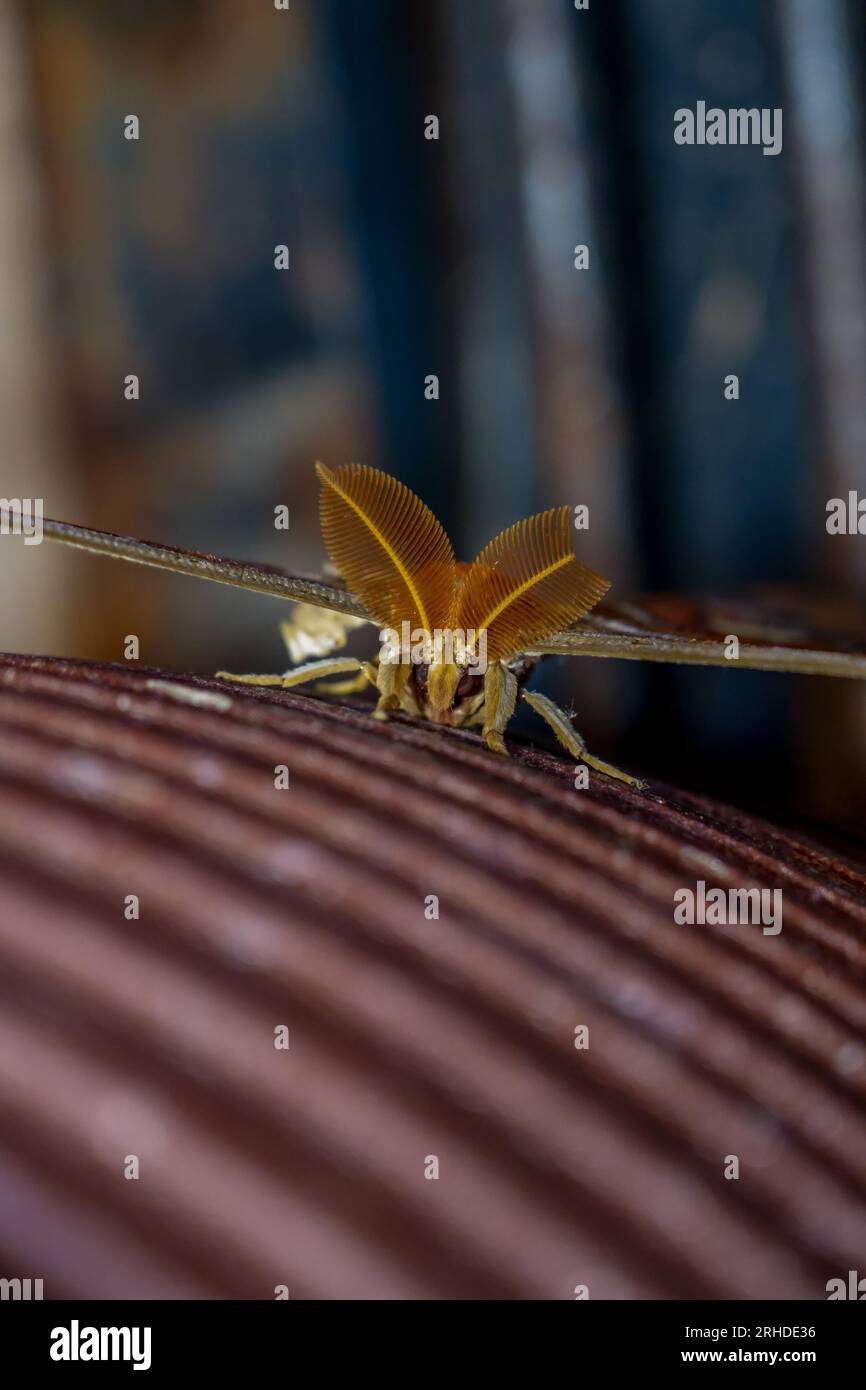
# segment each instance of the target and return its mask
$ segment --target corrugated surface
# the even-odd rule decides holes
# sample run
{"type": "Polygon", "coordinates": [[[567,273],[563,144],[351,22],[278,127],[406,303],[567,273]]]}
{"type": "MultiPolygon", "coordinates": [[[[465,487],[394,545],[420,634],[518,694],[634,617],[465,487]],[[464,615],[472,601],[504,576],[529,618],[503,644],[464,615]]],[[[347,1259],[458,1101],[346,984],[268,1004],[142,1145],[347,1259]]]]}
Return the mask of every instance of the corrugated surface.
{"type": "Polygon", "coordinates": [[[576,792],[568,764],[536,752],[500,764],[470,736],[399,722],[379,726],[361,712],[286,693],[240,694],[216,683],[36,658],[2,657],[0,670],[0,1275],[44,1278],[46,1295],[271,1297],[281,1283],[296,1297],[570,1297],[580,1283],[595,1297],[824,1297],[826,1280],[863,1266],[866,1237],[866,1048],[866,882],[861,871],[747,817],[674,793],[638,795],[611,783],[576,792]],[[674,924],[673,893],[700,878],[718,886],[783,888],[784,931],[674,924]],[[724,1180],[725,1155],[739,1155],[740,1180],[724,1180]],[[289,1026],[290,1050],[274,1049],[274,1028],[289,1026]],[[126,895],[139,896],[140,920],[124,918],[126,895]],[[123,1178],[126,1156],[138,1155],[140,1180],[123,1178]],[[275,789],[274,768],[288,765],[291,789],[275,789]],[[574,1049],[576,1026],[589,1026],[589,1049],[574,1049]],[[439,920],[425,918],[425,898],[439,896],[439,920]],[[439,1180],[424,1178],[429,1155],[439,1158],[439,1180]]]}

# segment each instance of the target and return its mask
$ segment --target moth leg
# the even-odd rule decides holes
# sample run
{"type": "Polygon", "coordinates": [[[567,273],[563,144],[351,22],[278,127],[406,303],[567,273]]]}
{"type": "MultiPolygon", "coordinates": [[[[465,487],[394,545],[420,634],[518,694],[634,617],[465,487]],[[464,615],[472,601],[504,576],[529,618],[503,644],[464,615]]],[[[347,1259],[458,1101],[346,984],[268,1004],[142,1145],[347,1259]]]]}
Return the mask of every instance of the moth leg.
{"type": "Polygon", "coordinates": [[[379,699],[373,717],[382,720],[387,719],[389,713],[401,707],[405,696],[406,687],[412,670],[411,664],[402,664],[380,660],[376,681],[379,692],[379,699]]]}
{"type": "Polygon", "coordinates": [[[224,671],[216,671],[215,678],[242,684],[258,686],[281,686],[283,682],[283,677],[278,675],[235,674],[224,671]]]}
{"type": "Polygon", "coordinates": [[[468,708],[461,722],[461,727],[467,728],[479,725],[484,723],[485,715],[485,697],[482,690],[470,701],[468,708]]]}
{"type": "Polygon", "coordinates": [[[339,695],[359,693],[371,685],[376,686],[377,680],[377,668],[372,662],[363,662],[361,671],[355,676],[343,681],[323,681],[317,685],[317,693],[321,691],[329,694],[339,695]]]}
{"type": "Polygon", "coordinates": [[[639,789],[644,785],[640,780],[591,755],[587,750],[583,738],[573,727],[565,713],[548,697],[538,692],[530,692],[523,690],[523,698],[546,722],[553,731],[559,743],[575,758],[607,776],[625,783],[639,789]]]}
{"type": "Polygon", "coordinates": [[[518,682],[512,671],[501,662],[493,662],[488,666],[484,676],[483,693],[484,697],[482,734],[489,750],[504,756],[508,756],[503,737],[505,729],[514,714],[518,693],[518,682]]]}
{"type": "Polygon", "coordinates": [[[259,686],[275,686],[283,688],[289,688],[322,678],[346,673],[363,671],[363,664],[355,658],[336,658],[310,662],[280,675],[240,675],[222,671],[216,673],[218,678],[238,683],[259,686]]]}
{"type": "Polygon", "coordinates": [[[405,713],[416,718],[421,716],[422,712],[418,701],[414,684],[410,678],[407,678],[400,694],[399,707],[405,713]]]}
{"type": "Polygon", "coordinates": [[[348,632],[363,625],[363,620],[356,617],[304,603],[294,604],[291,618],[281,623],[280,632],[294,666],[313,658],[325,657],[334,651],[345,647],[348,632]]]}

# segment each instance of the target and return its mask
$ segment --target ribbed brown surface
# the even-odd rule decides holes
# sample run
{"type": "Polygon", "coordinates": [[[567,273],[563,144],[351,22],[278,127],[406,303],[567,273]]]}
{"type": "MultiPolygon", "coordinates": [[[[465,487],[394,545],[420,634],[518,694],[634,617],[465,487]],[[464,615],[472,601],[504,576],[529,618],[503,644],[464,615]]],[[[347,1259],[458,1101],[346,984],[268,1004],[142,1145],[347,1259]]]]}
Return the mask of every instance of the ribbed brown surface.
{"type": "Polygon", "coordinates": [[[0,1275],[44,1278],[46,1296],[270,1297],[281,1283],[296,1297],[568,1297],[583,1283],[594,1297],[825,1297],[826,1280],[862,1266],[866,1249],[866,1047],[866,880],[863,873],[750,818],[680,794],[638,794],[596,778],[589,791],[574,791],[570,764],[526,749],[507,764],[483,752],[473,736],[396,721],[382,727],[357,710],[272,691],[244,694],[218,683],[45,659],[1,657],[0,675],[0,1275]],[[723,887],[782,887],[785,929],[773,938],[756,927],[677,926],[672,917],[673,893],[700,878],[723,887]],[[141,920],[124,919],[125,895],[139,895],[141,920]],[[722,1177],[727,1154],[740,1156],[740,1181],[722,1177]],[[274,789],[275,765],[290,767],[291,790],[274,789]],[[127,1154],[140,1157],[140,1181],[122,1177],[127,1154]],[[276,1025],[290,1027],[290,1051],[274,1050],[276,1025]],[[573,1048],[576,1025],[589,1025],[590,1049],[573,1048]],[[424,919],[428,894],[440,897],[440,920],[424,919]],[[426,1156],[439,1157],[439,1181],[424,1180],[426,1156]]]}

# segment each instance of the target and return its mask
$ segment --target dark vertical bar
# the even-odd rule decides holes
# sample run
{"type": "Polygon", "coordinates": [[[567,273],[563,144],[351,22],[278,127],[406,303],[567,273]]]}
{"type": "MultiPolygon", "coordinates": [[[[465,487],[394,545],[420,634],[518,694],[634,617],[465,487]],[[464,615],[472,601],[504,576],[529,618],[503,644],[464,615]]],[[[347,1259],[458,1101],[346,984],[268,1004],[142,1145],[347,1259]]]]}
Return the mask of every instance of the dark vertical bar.
{"type": "Polygon", "coordinates": [[[505,16],[499,0],[442,0],[443,37],[450,61],[444,97],[452,176],[450,189],[454,244],[457,254],[450,290],[456,303],[462,459],[462,503],[466,552],[474,552],[497,531],[535,509],[538,499],[536,476],[538,433],[531,337],[531,308],[528,295],[517,146],[512,98],[504,54],[505,16]]]}
{"type": "Polygon", "coordinates": [[[455,516],[456,470],[452,443],[453,413],[448,398],[457,390],[450,369],[438,231],[441,208],[438,167],[443,141],[425,141],[423,124],[436,88],[426,49],[434,41],[427,9],[389,0],[367,5],[328,0],[322,12],[326,36],[337,57],[343,80],[342,116],[350,160],[361,257],[371,301],[370,351],[379,388],[379,407],[383,428],[382,468],[399,475],[419,492],[450,529],[455,516]],[[440,375],[440,401],[425,400],[424,381],[429,374],[440,375]]]}
{"type": "MultiPolygon", "coordinates": [[[[862,536],[826,534],[826,501],[856,492],[866,496],[866,202],[861,101],[863,68],[858,71],[858,33],[852,10],[841,0],[825,0],[819,7],[807,0],[778,0],[777,13],[790,102],[792,143],[796,152],[794,185],[800,208],[807,321],[819,434],[811,509],[813,546],[826,576],[847,592],[866,590],[866,553],[862,536]]],[[[825,806],[837,816],[844,807],[855,813],[864,809],[866,700],[860,687],[825,682],[809,688],[803,711],[804,724],[833,730],[833,757],[808,742],[811,752],[803,774],[814,808],[825,806]]],[[[862,10],[860,6],[859,54],[862,64],[862,10]]]]}

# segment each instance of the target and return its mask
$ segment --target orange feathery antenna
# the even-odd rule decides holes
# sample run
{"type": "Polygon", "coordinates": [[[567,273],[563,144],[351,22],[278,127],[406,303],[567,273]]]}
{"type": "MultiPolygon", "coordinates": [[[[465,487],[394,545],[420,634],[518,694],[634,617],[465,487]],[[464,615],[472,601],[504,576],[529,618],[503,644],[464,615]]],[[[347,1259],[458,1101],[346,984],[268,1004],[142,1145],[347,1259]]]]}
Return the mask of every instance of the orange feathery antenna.
{"type": "Polygon", "coordinates": [[[507,529],[488,544],[471,566],[456,566],[453,548],[439,521],[414,493],[390,476],[364,465],[344,465],[333,473],[320,463],[315,466],[322,485],[320,510],[323,535],[331,560],[371,615],[384,626],[397,629],[404,620],[431,633],[438,628],[487,633],[488,660],[506,659],[580,619],[599,601],[610,585],[579,562],[573,552],[570,508],[565,506],[537,515],[507,529]]]}
{"type": "Polygon", "coordinates": [[[506,660],[583,617],[604,595],[610,584],[578,561],[573,551],[570,507],[563,506],[532,517],[505,530],[484,548],[469,570],[457,594],[450,621],[452,627],[463,630],[487,631],[487,660],[506,660]]]}
{"type": "Polygon", "coordinates": [[[446,626],[454,585],[455,557],[451,542],[431,510],[400,481],[365,465],[345,465],[332,472],[319,462],[315,468],[321,482],[320,515],[323,537],[333,565],[380,626],[398,629],[404,621],[428,631],[446,626]]]}

